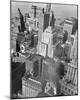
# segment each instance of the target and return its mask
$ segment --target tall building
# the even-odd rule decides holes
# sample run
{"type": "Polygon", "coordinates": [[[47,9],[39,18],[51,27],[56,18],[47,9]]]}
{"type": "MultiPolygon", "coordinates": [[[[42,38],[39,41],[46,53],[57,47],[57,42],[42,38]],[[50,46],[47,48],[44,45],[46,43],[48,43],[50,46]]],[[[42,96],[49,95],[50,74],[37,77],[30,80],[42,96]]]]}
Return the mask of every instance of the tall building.
{"type": "Polygon", "coordinates": [[[38,95],[41,91],[41,82],[38,82],[40,81],[33,79],[35,78],[28,78],[27,80],[25,75],[22,79],[22,93],[23,97],[30,98],[30,97],[34,97],[38,96],[38,95]]]}
{"type": "Polygon", "coordinates": [[[76,33],[74,37],[74,40],[73,45],[71,51],[71,55],[70,56],[72,59],[72,63],[77,64],[77,30],[76,33]]]}
{"type": "Polygon", "coordinates": [[[67,18],[64,22],[64,27],[62,28],[68,32],[68,39],[70,42],[70,35],[73,34],[74,35],[78,27],[77,19],[76,19],[72,17],[69,18],[67,18]]]}
{"type": "Polygon", "coordinates": [[[51,8],[51,4],[49,3],[47,4],[46,5],[46,13],[50,13],[51,8]]]}
{"type": "Polygon", "coordinates": [[[42,14],[44,13],[40,14],[39,19],[39,40],[41,40],[42,34],[47,27],[48,27],[49,23],[49,17],[50,15],[46,13],[42,14]]]}

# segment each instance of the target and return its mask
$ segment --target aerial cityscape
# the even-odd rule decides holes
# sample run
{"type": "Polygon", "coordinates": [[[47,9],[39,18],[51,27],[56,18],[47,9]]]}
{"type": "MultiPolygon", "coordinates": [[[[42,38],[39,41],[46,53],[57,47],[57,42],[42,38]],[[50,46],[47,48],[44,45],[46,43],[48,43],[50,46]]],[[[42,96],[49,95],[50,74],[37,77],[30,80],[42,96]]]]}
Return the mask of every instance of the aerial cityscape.
{"type": "Polygon", "coordinates": [[[78,18],[77,14],[78,6],[76,5],[63,4],[45,3],[26,2],[28,1],[21,2],[17,1],[12,1],[11,4],[10,15],[11,13],[10,26],[11,24],[10,33],[10,37],[11,65],[11,86],[10,84],[11,92],[11,98],[31,98],[46,97],[63,96],[67,96],[78,95],[78,18]]]}

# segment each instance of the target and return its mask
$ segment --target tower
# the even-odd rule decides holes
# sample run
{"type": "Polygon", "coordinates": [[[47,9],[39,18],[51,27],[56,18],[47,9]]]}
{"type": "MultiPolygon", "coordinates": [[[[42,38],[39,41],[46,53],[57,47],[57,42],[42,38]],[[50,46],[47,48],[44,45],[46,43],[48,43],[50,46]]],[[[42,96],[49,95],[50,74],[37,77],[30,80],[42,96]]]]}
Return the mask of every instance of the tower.
{"type": "Polygon", "coordinates": [[[49,23],[49,18],[50,14],[48,13],[41,13],[39,17],[39,40],[41,40],[42,34],[47,27],[48,27],[49,23]]]}
{"type": "Polygon", "coordinates": [[[50,13],[51,8],[51,4],[49,2],[46,6],[46,13],[50,13]]]}

